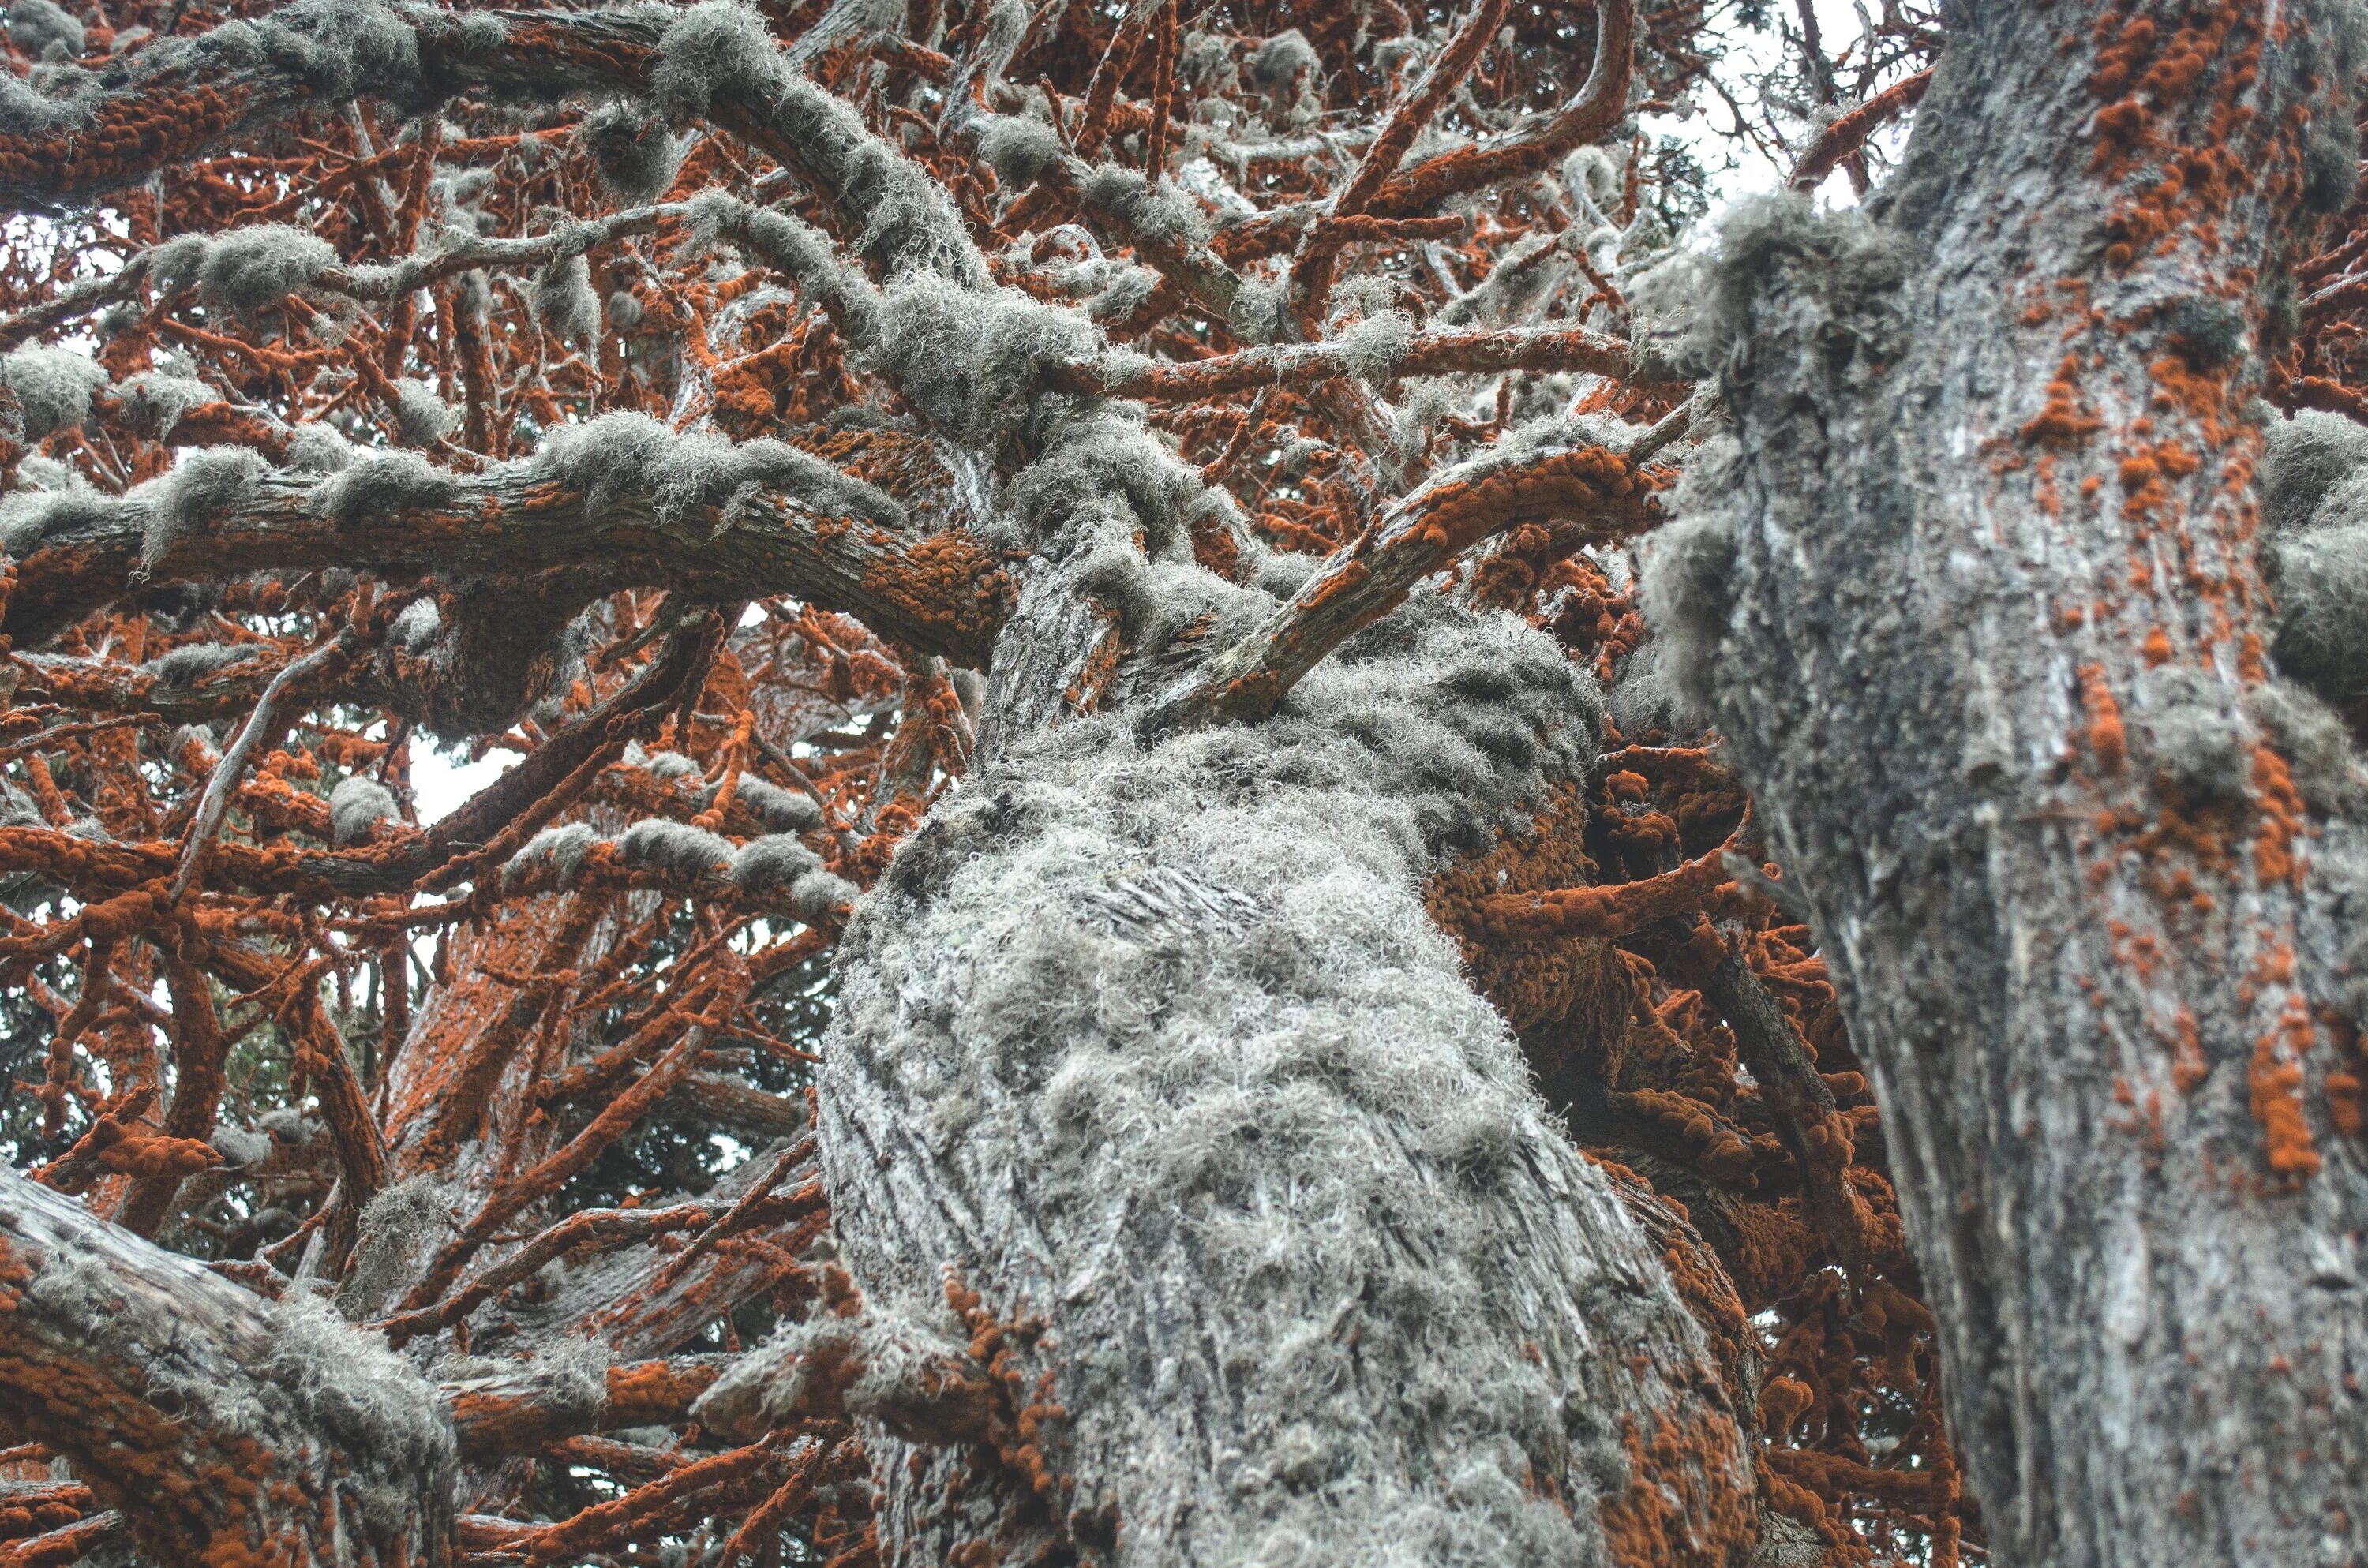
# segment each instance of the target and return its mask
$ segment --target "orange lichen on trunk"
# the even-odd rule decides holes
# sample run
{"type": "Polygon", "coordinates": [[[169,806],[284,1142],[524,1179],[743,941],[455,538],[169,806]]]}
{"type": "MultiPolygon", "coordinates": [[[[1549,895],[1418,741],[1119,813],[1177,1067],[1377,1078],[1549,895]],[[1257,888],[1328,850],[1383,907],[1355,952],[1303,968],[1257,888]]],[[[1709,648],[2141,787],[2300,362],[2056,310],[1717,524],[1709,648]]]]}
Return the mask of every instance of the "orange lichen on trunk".
{"type": "Polygon", "coordinates": [[[2045,388],[2043,411],[2021,426],[2021,437],[2026,441],[2056,448],[2078,447],[2103,426],[2103,421],[2079,408],[2078,376],[2080,364],[2077,354],[2066,354],[2045,388]]]}
{"type": "Polygon", "coordinates": [[[2107,684],[2104,667],[2098,663],[2082,666],[2078,673],[2082,701],[2088,716],[2084,736],[2101,773],[2111,775],[2119,773],[2126,761],[2126,733],[2117,700],[2107,684]]]}
{"type": "Polygon", "coordinates": [[[2301,1178],[2317,1174],[2321,1164],[2299,1093],[2305,1075],[2298,1059],[2310,1046],[2313,1033],[2307,1008],[2298,997],[2289,1002],[2277,1028],[2260,1036],[2255,1044],[2248,1074],[2250,1109],[2266,1134],[2268,1165],[2280,1175],[2301,1178]]]}
{"type": "Polygon", "coordinates": [[[2263,886],[2285,882],[2300,886],[2305,866],[2295,846],[2304,827],[2304,803],[2285,758],[2265,743],[2253,747],[2250,770],[2259,817],[2254,837],[2256,876],[2263,886]]]}
{"type": "Polygon", "coordinates": [[[1756,1542],[1759,1529],[1756,1478],[1738,1478],[1727,1462],[1738,1436],[1734,1421],[1721,1412],[1703,1412],[1686,1424],[1662,1412],[1653,1412],[1651,1441],[1645,1440],[1634,1415],[1622,1414],[1622,1436],[1631,1468],[1626,1491],[1601,1503],[1599,1512],[1612,1561],[1622,1568],[1726,1567],[1756,1542]]]}

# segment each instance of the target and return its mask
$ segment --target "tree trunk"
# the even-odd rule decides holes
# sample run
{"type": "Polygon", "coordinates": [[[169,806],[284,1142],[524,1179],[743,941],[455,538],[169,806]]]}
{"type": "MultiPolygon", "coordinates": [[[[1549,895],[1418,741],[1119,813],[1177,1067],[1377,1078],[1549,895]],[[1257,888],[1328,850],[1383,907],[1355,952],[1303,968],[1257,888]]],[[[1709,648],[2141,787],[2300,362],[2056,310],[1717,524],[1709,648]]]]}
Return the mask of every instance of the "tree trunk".
{"type": "Polygon", "coordinates": [[[1451,858],[1480,851],[1594,758],[1597,704],[1554,645],[1507,618],[1472,616],[1436,600],[1382,624],[1308,677],[1276,719],[1142,745],[1115,720],[1089,717],[1013,741],[904,846],[846,943],[844,998],[823,1067],[821,1152],[843,1254],[865,1293],[871,1371],[848,1395],[857,1415],[911,1405],[931,1346],[988,1363],[1006,1410],[982,1442],[918,1449],[875,1424],[883,1554],[911,1563],[1058,1541],[1110,1562],[1738,1562],[1759,1535],[1752,1467],[1726,1382],[1661,1260],[1606,1176],[1540,1110],[1513,1040],[1425,914],[1418,884],[1451,858]]]}
{"type": "Polygon", "coordinates": [[[2340,974],[2368,901],[2360,782],[2331,715],[2265,668],[2272,610],[2255,560],[2255,390],[2290,305],[2290,249],[2352,186],[2351,17],[2331,7],[2120,5],[2099,16],[2039,6],[1963,6],[1903,170],[1870,221],[1773,203],[1731,222],[1695,335],[1721,362],[1736,441],[1690,477],[1688,519],[1647,565],[1681,678],[1729,737],[1780,858],[1808,895],[1860,1048],[1870,1055],[1910,1231],[1938,1312],[1950,1406],[1998,1561],[2018,1564],[2356,1563],[2368,1550],[2368,1424],[2357,1374],[2368,1351],[2358,1238],[2368,1215],[2340,974]]]}

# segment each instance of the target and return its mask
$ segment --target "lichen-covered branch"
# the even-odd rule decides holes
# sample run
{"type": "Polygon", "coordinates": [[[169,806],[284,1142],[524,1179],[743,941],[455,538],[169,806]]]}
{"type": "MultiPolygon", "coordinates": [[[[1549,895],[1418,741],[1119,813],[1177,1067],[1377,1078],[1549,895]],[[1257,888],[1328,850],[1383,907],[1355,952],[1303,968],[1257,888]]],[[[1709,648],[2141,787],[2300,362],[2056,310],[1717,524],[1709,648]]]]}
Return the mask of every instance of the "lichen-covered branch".
{"type": "Polygon", "coordinates": [[[372,1346],[318,1302],[268,1303],[194,1264],[116,1230],[13,1172],[0,1172],[0,1374],[12,1392],[11,1424],[74,1460],[77,1473],[106,1504],[120,1510],[133,1540],[160,1561],[337,1560],[365,1550],[381,1561],[440,1562],[448,1550],[452,1437],[436,1392],[404,1363],[372,1346]]]}
{"type": "Polygon", "coordinates": [[[1651,481],[1606,437],[1583,429],[1526,434],[1429,482],[1326,563],[1254,633],[1212,658],[1184,686],[1163,699],[1151,722],[1159,726],[1270,714],[1302,676],[1350,635],[1404,602],[1418,584],[1479,540],[1528,523],[1579,513],[1592,536],[1611,541],[1642,530],[1654,517],[1651,481]]]}

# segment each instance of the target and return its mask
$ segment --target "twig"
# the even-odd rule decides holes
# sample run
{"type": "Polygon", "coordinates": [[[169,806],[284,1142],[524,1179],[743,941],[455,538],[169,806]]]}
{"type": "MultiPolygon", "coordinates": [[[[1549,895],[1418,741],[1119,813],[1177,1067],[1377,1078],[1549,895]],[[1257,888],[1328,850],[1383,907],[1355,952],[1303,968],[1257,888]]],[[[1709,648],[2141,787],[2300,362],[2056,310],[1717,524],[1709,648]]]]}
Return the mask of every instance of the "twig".
{"type": "Polygon", "coordinates": [[[276,702],[290,683],[319,669],[357,644],[350,628],[283,667],[265,688],[245,726],[213,769],[190,827],[176,873],[169,890],[169,903],[177,903],[186,892],[222,827],[235,786],[259,738],[272,728],[276,702]]]}

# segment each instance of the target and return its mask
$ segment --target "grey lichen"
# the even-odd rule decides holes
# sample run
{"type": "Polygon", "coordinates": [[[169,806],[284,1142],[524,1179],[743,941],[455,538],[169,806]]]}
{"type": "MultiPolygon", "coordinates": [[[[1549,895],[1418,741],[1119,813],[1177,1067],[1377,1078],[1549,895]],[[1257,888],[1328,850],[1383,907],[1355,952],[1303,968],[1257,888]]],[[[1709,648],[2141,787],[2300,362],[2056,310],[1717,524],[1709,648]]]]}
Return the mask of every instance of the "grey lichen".
{"type": "Polygon", "coordinates": [[[37,66],[29,79],[20,79],[12,73],[0,73],[0,135],[38,136],[87,126],[104,97],[96,75],[69,65],[37,66]]]}
{"type": "Polygon", "coordinates": [[[616,413],[554,431],[531,460],[532,468],[582,492],[585,513],[597,515],[621,494],[645,497],[662,521],[677,521],[712,510],[716,528],[730,526],[759,493],[783,498],[803,508],[828,516],[860,517],[901,529],[907,522],[903,506],[883,492],[798,449],[766,437],[738,444],[707,433],[682,435],[643,414],[616,413]]]}
{"type": "Polygon", "coordinates": [[[705,0],[679,15],[662,40],[652,89],[661,112],[673,119],[702,116],[717,97],[728,97],[766,118],[774,132],[800,148],[806,162],[830,185],[838,206],[866,218],[854,249],[892,277],[928,271],[970,289],[983,289],[988,280],[985,263],[947,192],[899,150],[872,133],[851,105],[786,65],[763,17],[735,0],[705,0]]]}
{"type": "Polygon", "coordinates": [[[193,642],[172,650],[140,666],[164,687],[186,687],[214,672],[255,660],[270,652],[265,643],[193,642]]]}
{"type": "Polygon", "coordinates": [[[2304,410],[2289,419],[2271,417],[2263,425],[2264,446],[2260,471],[2263,531],[2273,538],[2309,524],[2330,494],[2343,481],[2368,471],[2368,429],[2341,415],[2304,410]]]}
{"type": "Polygon", "coordinates": [[[860,896],[860,890],[846,880],[827,871],[814,871],[800,877],[791,888],[792,908],[801,919],[813,923],[825,921],[837,909],[854,904],[860,896]]]}
{"type": "Polygon", "coordinates": [[[2249,740],[2239,709],[2220,681],[2203,671],[2178,665],[2149,670],[2140,681],[2128,715],[2134,748],[2141,762],[2180,795],[2192,801],[2234,802],[2245,800],[2250,761],[2249,740]]]}
{"type": "Polygon", "coordinates": [[[1092,417],[1069,420],[1036,461],[1025,468],[1011,486],[1011,508],[1035,540],[1085,518],[1107,518],[1129,540],[1138,528],[1144,535],[1141,553],[1152,559],[1187,557],[1195,525],[1226,526],[1239,522],[1239,509],[1224,489],[1208,485],[1150,430],[1114,411],[1098,411],[1092,417]]]}
{"type": "Polygon", "coordinates": [[[32,59],[41,60],[55,44],[69,57],[79,57],[84,51],[85,32],[82,22],[51,0],[12,0],[7,12],[7,29],[11,42],[32,59]]]}
{"type": "Polygon", "coordinates": [[[584,342],[598,335],[601,322],[601,302],[590,286],[588,259],[580,253],[567,256],[542,269],[535,278],[529,295],[530,304],[545,331],[564,341],[584,342]]]}
{"type": "Polygon", "coordinates": [[[442,615],[434,597],[423,597],[404,607],[390,627],[390,638],[395,645],[411,653],[422,653],[435,642],[442,629],[442,615]]]}
{"type": "Polygon", "coordinates": [[[1411,345],[1415,326],[1410,317],[1396,310],[1384,310],[1359,320],[1339,336],[1352,374],[1377,384],[1388,382],[1411,345]]]}
{"type": "Polygon", "coordinates": [[[362,775],[352,775],[338,783],[330,797],[333,844],[339,848],[368,843],[375,826],[381,821],[398,816],[400,807],[393,792],[384,784],[362,775]]]}
{"type": "Polygon", "coordinates": [[[227,1165],[233,1170],[262,1164],[273,1152],[274,1142],[268,1133],[223,1125],[217,1127],[208,1139],[211,1145],[222,1154],[227,1165]]]}
{"type": "Polygon", "coordinates": [[[613,100],[598,108],[584,119],[577,131],[576,145],[590,156],[604,181],[622,201],[637,205],[658,199],[672,184],[688,144],[640,106],[613,100]]]}
{"type": "Polygon", "coordinates": [[[166,439],[183,416],[193,409],[223,400],[221,392],[206,382],[189,375],[159,369],[142,372],[127,378],[113,389],[127,416],[137,426],[159,440],[166,439]]]}
{"type": "Polygon", "coordinates": [[[358,453],[345,468],[330,475],[312,491],[308,503],[316,513],[343,526],[381,522],[409,507],[447,506],[460,494],[460,484],[453,475],[433,465],[416,450],[384,449],[358,453]]]}
{"type": "Polygon", "coordinates": [[[1679,700],[1679,716],[1707,715],[1712,700],[1713,676],[1733,613],[1732,581],[1736,556],[1734,521],[1722,506],[1722,489],[1740,456],[1732,440],[1722,438],[1705,446],[1687,470],[1675,498],[1675,519],[1647,538],[1640,564],[1640,607],[1660,646],[1659,665],[1669,689],[1679,700]]]}
{"type": "Polygon", "coordinates": [[[1088,297],[1086,306],[1088,316],[1097,323],[1124,323],[1150,301],[1162,278],[1152,268],[1129,265],[1114,268],[1104,284],[1088,297]]]}
{"type": "MultiPolygon", "coordinates": [[[[116,1236],[19,1176],[0,1175],[0,1199],[12,1236],[36,1240],[37,1273],[24,1285],[12,1320],[19,1328],[73,1346],[155,1409],[171,1412],[185,1463],[229,1451],[252,1473],[337,1489],[347,1539],[387,1544],[411,1530],[441,1527],[455,1459],[454,1438],[442,1400],[411,1366],[377,1337],[354,1329],[317,1295],[294,1291],[278,1304],[260,1300],[211,1277],[197,1264],[116,1236]]],[[[77,1454],[92,1475],[154,1481],[126,1451],[77,1454]]]]}
{"type": "Polygon", "coordinates": [[[1245,73],[1250,81],[1272,93],[1292,85],[1304,73],[1312,73],[1318,69],[1318,56],[1313,45],[1298,28],[1294,28],[1266,38],[1245,62],[1245,73]]]}
{"type": "Polygon", "coordinates": [[[1066,400],[1047,394],[1042,379],[1048,364],[1089,357],[1099,347],[1099,335],[1082,312],[1003,291],[984,294],[929,272],[914,273],[888,291],[882,310],[880,339],[864,355],[894,378],[908,401],[929,420],[968,444],[994,450],[1022,430],[1037,429],[1062,417],[1066,400]]]}
{"type": "Polygon", "coordinates": [[[404,444],[419,447],[432,446],[449,433],[458,422],[458,415],[441,397],[434,383],[421,379],[405,377],[394,382],[397,396],[395,411],[399,434],[404,444]]]}
{"type": "Polygon", "coordinates": [[[751,891],[790,891],[799,880],[821,869],[821,857],[791,834],[774,834],[756,838],[744,845],[733,858],[729,877],[736,884],[751,891]]]}
{"type": "Polygon", "coordinates": [[[382,0],[298,0],[273,12],[256,27],[260,49],[278,66],[296,72],[317,97],[332,101],[362,96],[388,97],[399,106],[412,108],[422,96],[418,40],[412,25],[382,0]]]}
{"type": "Polygon", "coordinates": [[[2270,421],[2261,468],[2265,574],[2275,596],[2273,655],[2283,672],[2339,707],[2368,696],[2368,431],[2340,416],[2306,412],[2289,421],[2270,421]]]}
{"type": "MultiPolygon", "coordinates": [[[[1067,1416],[1046,1459],[1076,1482],[1076,1505],[1126,1519],[1129,1562],[1593,1562],[1595,1506],[1627,1480],[1615,1412],[1683,1396],[1640,1369],[1701,1355],[1650,1245],[1531,1096],[1521,1055],[1421,908],[1419,884],[1445,858],[1479,850],[1597,755],[1600,699],[1550,641],[1508,617],[1470,614],[1429,595],[1358,637],[1305,678],[1269,722],[1190,732],[1144,749],[1117,720],[1081,719],[1013,746],[944,802],[902,847],[843,941],[843,994],[823,1063],[821,1149],[849,1262],[872,1310],[925,1322],[945,1263],[1005,1317],[1042,1314],[1060,1346],[1041,1362],[1067,1416]],[[953,1189],[959,1207],[913,1199],[953,1189]]],[[[982,1519],[969,1502],[928,1524],[950,1468],[882,1437],[893,1518],[918,1533],[899,1549],[936,1556],[982,1519]]]]}
{"type": "Polygon", "coordinates": [[[1141,172],[1115,164],[1101,164],[1092,167],[1079,186],[1087,204],[1113,215],[1131,233],[1154,243],[1196,242],[1206,237],[1210,227],[1206,214],[1191,197],[1171,183],[1151,184],[1141,172]]]}
{"type": "Polygon", "coordinates": [[[1893,297],[1905,266],[1897,239],[1856,210],[1817,210],[1806,197],[1786,193],[1750,198],[1736,202],[1717,222],[1714,248],[1678,250],[1636,278],[1627,293],[1639,345],[1689,376],[1713,375],[1736,363],[1754,335],[1756,309],[1785,312],[1784,336],[1815,333],[1835,352],[1846,346],[1862,347],[1866,376],[1897,353],[1901,330],[1893,297]]]}
{"type": "Polygon", "coordinates": [[[2273,679],[2247,689],[2245,709],[2271,742],[2292,763],[2294,779],[2307,801],[2323,810],[2357,813],[2368,805],[2368,775],[2348,728],[2339,715],[2307,689],[2290,680],[2273,679]]]}
{"type": "Polygon", "coordinates": [[[661,114],[678,124],[704,117],[718,93],[743,92],[766,85],[778,71],[779,45],[762,16],[751,6],[728,0],[704,0],[679,14],[666,33],[651,81],[653,100],[661,114]]]}
{"type": "Polygon", "coordinates": [[[275,1326],[278,1332],[268,1369],[271,1382],[307,1426],[331,1436],[349,1456],[369,1458],[373,1472],[396,1481],[398,1485],[358,1487],[363,1510],[378,1522],[420,1506],[416,1492],[406,1496],[397,1488],[402,1479],[448,1474],[455,1445],[440,1398],[407,1360],[387,1349],[383,1339],[353,1328],[327,1301],[293,1291],[279,1309],[275,1326]]]}
{"type": "Polygon", "coordinates": [[[573,887],[579,879],[585,858],[598,837],[592,826],[576,823],[545,829],[529,841],[502,870],[505,892],[520,884],[529,878],[548,870],[562,887],[573,887]]]}
{"type": "Polygon", "coordinates": [[[1068,148],[1056,129],[1043,120],[1017,115],[994,117],[987,119],[980,134],[979,152],[1005,185],[1017,188],[1030,185],[1068,155],[1068,148]]]}
{"type": "Polygon", "coordinates": [[[252,314],[311,286],[339,259],[334,246],[311,232],[286,224],[269,223],[233,230],[220,235],[188,235],[163,244],[150,253],[150,273],[167,284],[195,283],[200,301],[209,307],[252,314]]]}
{"type": "Polygon", "coordinates": [[[365,1205],[359,1218],[351,1261],[336,1297],[337,1307],[348,1321],[359,1322],[380,1315],[393,1294],[411,1281],[413,1271],[451,1227],[450,1203],[444,1187],[434,1176],[417,1176],[383,1188],[365,1205]]]}
{"type": "Polygon", "coordinates": [[[259,455],[243,447],[214,447],[185,451],[172,471],[129,492],[126,501],[145,506],[138,574],[143,576],[154,569],[175,541],[202,529],[205,524],[245,500],[270,468],[259,455]]]}
{"type": "Polygon", "coordinates": [[[0,546],[12,557],[22,559],[53,535],[114,518],[122,504],[95,489],[68,465],[49,463],[44,460],[28,459],[19,464],[20,487],[0,497],[0,546]]]}
{"type": "Polygon", "coordinates": [[[821,807],[813,797],[800,790],[785,789],[752,773],[742,773],[737,783],[735,798],[776,833],[807,832],[823,826],[824,818],[821,807]]]}
{"type": "Polygon", "coordinates": [[[617,841],[620,858],[629,865],[694,878],[724,873],[735,858],[735,846],[726,838],[700,828],[664,819],[647,819],[632,824],[617,841]]]}
{"type": "Polygon", "coordinates": [[[928,1409],[941,1393],[941,1381],[931,1374],[939,1367],[969,1362],[961,1324],[941,1305],[932,1315],[918,1317],[872,1308],[847,1315],[821,1307],[805,1320],[786,1324],[733,1366],[692,1407],[696,1417],[724,1431],[761,1432],[814,1413],[816,1384],[829,1380],[829,1403],[855,1416],[905,1422],[928,1409]]]}
{"type": "Polygon", "coordinates": [[[289,462],[291,468],[302,472],[326,474],[339,472],[350,465],[354,458],[354,449],[338,431],[323,425],[308,424],[299,427],[290,441],[289,462]]]}
{"type": "Polygon", "coordinates": [[[29,346],[11,351],[0,364],[0,376],[21,409],[23,440],[35,443],[55,431],[74,428],[88,415],[92,395],[108,381],[108,374],[86,354],[58,347],[29,346]]]}
{"type": "Polygon", "coordinates": [[[2302,530],[2279,540],[2271,555],[2271,581],[2277,595],[2276,636],[2271,651],[2282,670],[2339,705],[2368,696],[2368,518],[2302,530]]]}

